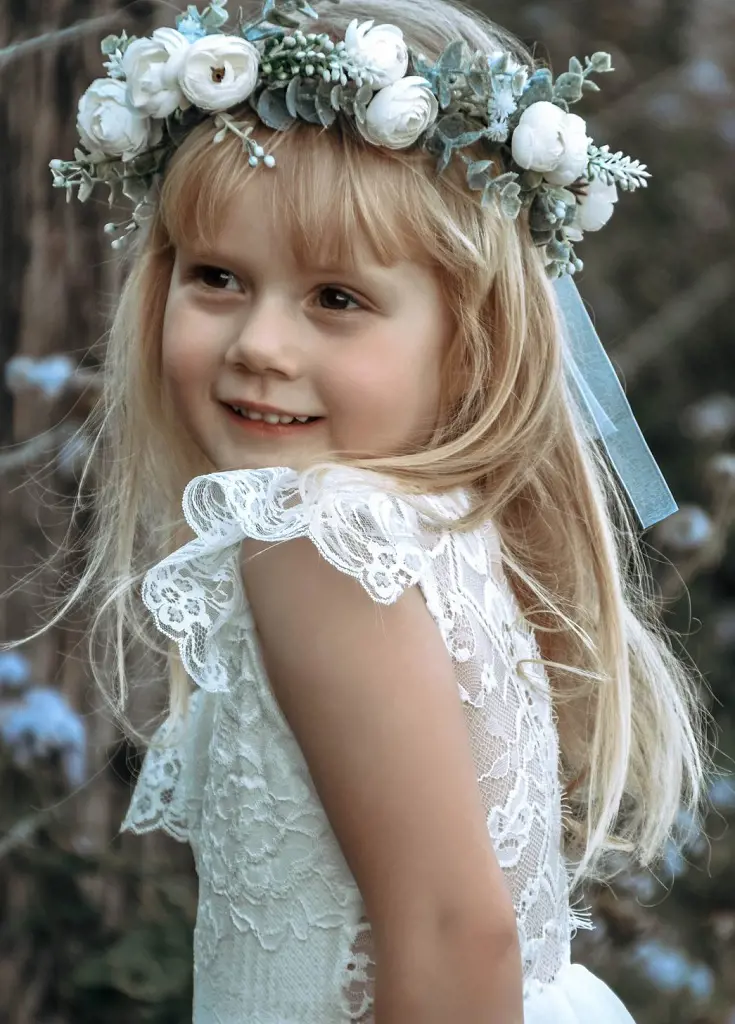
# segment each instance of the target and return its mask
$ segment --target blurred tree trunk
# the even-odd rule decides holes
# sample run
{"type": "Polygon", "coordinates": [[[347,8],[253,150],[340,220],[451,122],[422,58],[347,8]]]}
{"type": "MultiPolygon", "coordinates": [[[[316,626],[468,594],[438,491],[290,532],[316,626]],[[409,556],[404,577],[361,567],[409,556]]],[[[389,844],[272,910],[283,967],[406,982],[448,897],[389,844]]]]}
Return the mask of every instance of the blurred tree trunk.
{"type": "MultiPolygon", "coordinates": [[[[114,0],[56,0],[5,0],[0,7],[0,219],[2,234],[0,270],[0,367],[16,354],[38,358],[66,352],[74,364],[95,366],[87,350],[103,336],[119,285],[119,268],[101,228],[109,216],[104,200],[66,204],[63,190],[53,189],[48,164],[53,157],[71,157],[77,140],[75,121],[77,100],[94,78],[106,75],[98,42],[109,32],[142,34],[153,28],[152,4],[114,0]]],[[[91,784],[75,799],[72,812],[74,850],[81,854],[106,850],[120,823],[127,792],[105,768],[117,736],[86,669],[85,622],[77,615],[19,650],[32,664],[31,685],[58,686],[86,721],[91,784]]],[[[64,538],[75,485],[71,475],[58,472],[51,450],[3,469],[0,493],[0,584],[3,591],[51,557],[64,538]]],[[[6,855],[0,865],[0,1017],[16,1024],[38,1024],[46,986],[54,976],[54,950],[43,951],[48,960],[41,965],[31,940],[19,941],[11,929],[21,927],[31,896],[6,855]]],[[[14,397],[0,380],[0,445],[3,457],[18,456],[27,440],[64,422],[77,426],[89,411],[94,394],[54,402],[38,390],[14,397]]],[[[40,625],[39,612],[59,586],[59,558],[1,604],[0,634],[9,640],[24,636],[40,625]]],[[[80,883],[100,907],[103,920],[112,927],[122,904],[122,883],[111,885],[98,877],[80,883]]],[[[143,840],[145,850],[156,840],[143,840]]]]}

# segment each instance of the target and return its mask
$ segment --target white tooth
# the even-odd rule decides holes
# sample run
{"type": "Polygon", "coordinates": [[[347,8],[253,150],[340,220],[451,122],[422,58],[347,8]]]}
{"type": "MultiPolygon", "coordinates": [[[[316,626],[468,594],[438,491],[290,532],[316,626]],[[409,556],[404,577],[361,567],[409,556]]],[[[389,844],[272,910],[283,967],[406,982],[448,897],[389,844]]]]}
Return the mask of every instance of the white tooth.
{"type": "Polygon", "coordinates": [[[246,414],[247,418],[252,419],[250,420],[260,421],[264,418],[262,413],[255,411],[248,411],[246,414]]]}
{"type": "Polygon", "coordinates": [[[299,422],[302,423],[308,422],[309,417],[302,417],[298,416],[294,418],[299,422]]]}
{"type": "Polygon", "coordinates": [[[294,417],[290,416],[280,416],[278,421],[282,424],[290,424],[294,422],[294,417]]]}
{"type": "Polygon", "coordinates": [[[279,421],[279,416],[275,414],[269,413],[262,416],[266,423],[273,424],[277,424],[279,421]]]}

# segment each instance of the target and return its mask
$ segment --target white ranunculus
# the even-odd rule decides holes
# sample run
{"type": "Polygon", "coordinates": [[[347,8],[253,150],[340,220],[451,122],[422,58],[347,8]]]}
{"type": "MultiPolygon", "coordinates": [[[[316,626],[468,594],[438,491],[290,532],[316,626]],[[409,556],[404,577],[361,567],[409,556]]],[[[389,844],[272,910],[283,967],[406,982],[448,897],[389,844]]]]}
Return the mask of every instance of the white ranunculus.
{"type": "Polygon", "coordinates": [[[420,76],[407,76],[377,92],[367,107],[365,122],[356,121],[362,135],[372,144],[392,149],[406,148],[414,143],[418,138],[436,119],[438,112],[438,103],[427,80],[420,76]]]}
{"type": "Polygon", "coordinates": [[[210,35],[190,43],[179,70],[179,83],[186,98],[199,109],[210,111],[222,111],[230,108],[248,98],[256,87],[259,69],[259,53],[255,46],[243,38],[229,35],[210,35]]]}
{"type": "Polygon", "coordinates": [[[585,121],[576,115],[567,113],[551,102],[541,101],[532,104],[524,111],[513,134],[512,145],[513,159],[519,166],[542,173],[549,182],[556,185],[569,185],[583,174],[587,166],[588,140],[585,121]]]}
{"type": "Polygon", "coordinates": [[[122,60],[122,67],[127,81],[128,103],[152,117],[165,118],[179,108],[185,109],[189,104],[180,87],[178,77],[179,69],[190,44],[184,35],[175,29],[165,27],[154,30],[151,38],[136,39],[127,47],[122,60]]]}
{"type": "Polygon", "coordinates": [[[373,84],[378,90],[403,79],[408,68],[409,58],[408,49],[401,29],[391,24],[383,24],[375,26],[373,19],[360,24],[355,18],[348,27],[345,37],[346,51],[355,63],[371,71],[373,75],[373,84]]]}
{"type": "Polygon", "coordinates": [[[608,185],[598,178],[594,178],[586,188],[586,193],[580,197],[573,226],[584,232],[593,232],[601,230],[611,218],[614,212],[614,206],[619,197],[618,191],[615,184],[608,185]]]}
{"type": "Polygon", "coordinates": [[[160,140],[162,128],[151,124],[150,118],[142,112],[131,107],[127,101],[127,86],[121,79],[106,78],[94,80],[80,99],[78,104],[77,127],[82,144],[92,153],[100,152],[106,155],[130,160],[160,140]]]}
{"type": "Polygon", "coordinates": [[[564,154],[561,160],[554,170],[544,176],[552,185],[563,186],[570,185],[584,175],[588,165],[588,151],[590,139],[587,135],[586,122],[576,114],[566,114],[563,134],[564,154]]]}

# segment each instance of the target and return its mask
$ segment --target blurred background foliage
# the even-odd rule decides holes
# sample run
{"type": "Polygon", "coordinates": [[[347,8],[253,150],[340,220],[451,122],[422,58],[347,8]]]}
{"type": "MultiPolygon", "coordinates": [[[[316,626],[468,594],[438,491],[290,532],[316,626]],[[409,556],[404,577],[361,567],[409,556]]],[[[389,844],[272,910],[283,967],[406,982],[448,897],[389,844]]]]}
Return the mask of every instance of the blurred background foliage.
{"type": "MultiPolygon", "coordinates": [[[[654,174],[649,190],[623,197],[611,230],[588,237],[581,252],[587,266],[580,284],[643,429],[682,509],[643,538],[670,625],[711,686],[723,775],[712,784],[710,812],[701,831],[682,819],[685,855],[672,846],[655,874],[624,870],[614,886],[588,894],[597,928],[576,938],[574,954],[614,985],[641,1024],[735,1024],[735,776],[735,550],[732,523],[735,512],[735,387],[733,210],[735,141],[735,7],[731,0],[538,0],[477,0],[476,5],[515,32],[558,72],[571,56],[608,50],[618,73],[604,78],[602,95],[585,101],[590,134],[645,161],[654,174]]],[[[29,647],[0,656],[0,1022],[10,1024],[172,1024],[189,1019],[196,884],[189,851],[163,836],[116,836],[141,755],[121,740],[91,683],[83,655],[84,620],[73,616],[29,647]]],[[[173,20],[169,4],[99,0],[5,0],[0,11],[0,389],[0,572],[3,591],[41,563],[42,570],[0,606],[2,638],[21,637],[38,625],[59,576],[48,560],[60,544],[82,538],[85,522],[68,523],[82,452],[69,441],[74,428],[88,413],[97,386],[95,344],[103,336],[121,273],[100,230],[109,213],[101,202],[66,207],[61,192],[51,190],[48,160],[73,151],[75,101],[101,69],[99,38],[124,27],[139,36],[173,20]]],[[[137,711],[140,723],[155,714],[158,690],[142,678],[137,711]]],[[[76,556],[68,557],[62,572],[78,572],[76,556]]]]}

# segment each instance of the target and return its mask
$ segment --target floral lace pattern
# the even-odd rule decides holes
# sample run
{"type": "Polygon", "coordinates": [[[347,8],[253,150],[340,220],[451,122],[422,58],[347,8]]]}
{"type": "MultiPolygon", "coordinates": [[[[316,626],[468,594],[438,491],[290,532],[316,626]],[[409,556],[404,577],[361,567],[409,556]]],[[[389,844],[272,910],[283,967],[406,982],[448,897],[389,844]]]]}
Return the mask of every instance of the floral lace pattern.
{"type": "Polygon", "coordinates": [[[431,526],[438,514],[449,522],[467,508],[467,495],[421,496],[396,495],[381,487],[378,474],[342,468],[301,474],[281,467],[210,474],[188,483],[182,508],[197,537],[148,572],[142,594],[161,631],[178,643],[184,665],[203,698],[192,702],[185,740],[165,753],[149,751],[123,828],[141,832],[158,827],[192,842],[201,883],[195,939],[195,1024],[371,1022],[374,970],[370,927],[358,889],[322,807],[300,749],[270,689],[240,576],[239,547],[244,536],[274,542],[308,536],[331,564],[356,578],[376,602],[389,603],[417,583],[453,661],[488,828],[516,908],[527,995],[551,984],[569,959],[570,932],[577,921],[569,908],[567,870],[561,852],[561,798],[557,774],[558,748],[548,686],[532,631],[521,615],[503,571],[498,534],[489,526],[464,534],[431,526]]]}

